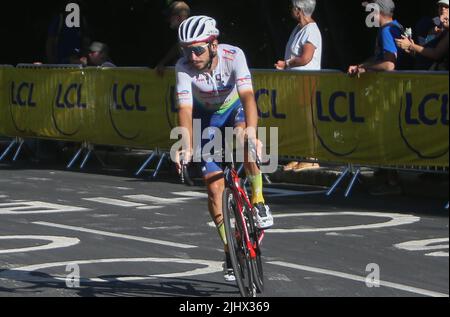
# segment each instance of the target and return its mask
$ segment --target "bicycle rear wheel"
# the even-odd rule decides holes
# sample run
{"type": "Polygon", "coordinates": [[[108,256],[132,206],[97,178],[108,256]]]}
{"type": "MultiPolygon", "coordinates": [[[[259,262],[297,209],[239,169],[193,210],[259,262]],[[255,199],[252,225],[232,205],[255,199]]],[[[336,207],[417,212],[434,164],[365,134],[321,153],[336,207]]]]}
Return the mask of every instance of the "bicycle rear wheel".
{"type": "Polygon", "coordinates": [[[228,247],[238,287],[242,296],[245,297],[256,297],[256,289],[252,269],[253,269],[248,249],[246,245],[244,229],[245,223],[243,223],[241,215],[237,207],[236,201],[233,192],[228,188],[226,188],[223,195],[223,215],[228,247]]]}
{"type": "Polygon", "coordinates": [[[255,284],[259,293],[264,293],[264,276],[262,260],[261,256],[261,252],[259,244],[259,238],[260,232],[255,223],[252,211],[249,211],[246,207],[245,211],[245,215],[248,226],[248,230],[251,242],[255,246],[256,258],[252,259],[251,260],[252,271],[255,284]]]}
{"type": "MultiPolygon", "coordinates": [[[[260,229],[257,228],[253,215],[253,211],[245,207],[244,215],[245,215],[248,227],[248,230],[251,242],[256,248],[256,258],[251,260],[252,269],[254,281],[256,286],[259,293],[264,293],[264,274],[260,248],[259,243],[260,229]]],[[[243,181],[241,181],[241,186],[244,190],[247,196],[249,196],[245,185],[243,181]]]]}

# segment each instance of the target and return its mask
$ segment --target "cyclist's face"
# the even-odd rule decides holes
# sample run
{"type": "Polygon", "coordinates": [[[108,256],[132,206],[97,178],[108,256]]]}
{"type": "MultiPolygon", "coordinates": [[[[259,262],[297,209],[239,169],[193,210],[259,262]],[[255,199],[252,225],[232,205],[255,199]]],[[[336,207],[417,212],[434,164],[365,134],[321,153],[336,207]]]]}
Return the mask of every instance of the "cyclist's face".
{"type": "Polygon", "coordinates": [[[195,43],[197,44],[190,45],[182,49],[183,50],[185,57],[189,60],[193,67],[197,69],[197,70],[201,70],[205,69],[210,61],[210,48],[214,50],[214,44],[206,43],[195,43]]]}

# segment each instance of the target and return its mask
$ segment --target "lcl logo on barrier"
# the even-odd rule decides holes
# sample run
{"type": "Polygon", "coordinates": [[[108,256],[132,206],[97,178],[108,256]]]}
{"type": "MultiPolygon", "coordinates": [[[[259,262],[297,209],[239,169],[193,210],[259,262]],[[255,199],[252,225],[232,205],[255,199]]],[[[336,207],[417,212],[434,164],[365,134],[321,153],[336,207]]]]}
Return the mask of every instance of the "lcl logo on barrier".
{"type": "Polygon", "coordinates": [[[399,116],[399,127],[401,136],[407,147],[421,159],[436,159],[447,155],[449,151],[449,147],[437,149],[432,147],[433,153],[430,153],[429,142],[423,142],[423,137],[417,142],[414,136],[421,135],[435,136],[442,135],[448,135],[449,117],[449,99],[448,94],[431,93],[424,96],[418,96],[412,93],[408,93],[402,98],[399,116]],[[426,144],[427,149],[423,148],[426,144]]]}
{"type": "Polygon", "coordinates": [[[326,114],[323,101],[322,92],[316,92],[317,116],[319,121],[326,122],[332,122],[343,123],[347,122],[360,123],[365,123],[365,118],[357,115],[356,110],[356,101],[354,92],[350,92],[348,93],[339,91],[332,94],[329,99],[327,104],[325,105],[327,110],[328,110],[328,114],[326,114]],[[341,98],[345,99],[347,103],[348,109],[344,114],[338,114],[336,108],[337,104],[337,100],[341,98]]]}
{"type": "Polygon", "coordinates": [[[81,131],[82,123],[81,118],[79,113],[88,108],[87,104],[82,101],[86,99],[84,97],[83,84],[81,83],[73,83],[65,84],[59,83],[56,88],[54,103],[54,107],[52,107],[52,119],[55,129],[62,135],[68,137],[72,137],[76,135],[81,131]],[[57,115],[56,112],[61,113],[61,112],[68,113],[70,117],[64,116],[62,117],[57,115]]]}
{"type": "Polygon", "coordinates": [[[349,156],[355,152],[359,145],[357,125],[363,125],[367,120],[357,112],[356,96],[354,92],[346,92],[340,91],[332,93],[329,98],[325,98],[323,92],[317,91],[315,95],[315,103],[313,99],[311,103],[313,118],[313,124],[315,132],[321,144],[327,151],[336,156],[341,157],[349,156]],[[335,123],[340,125],[334,125],[332,129],[324,128],[326,129],[319,128],[319,123],[324,124],[331,123],[335,123]]]}
{"type": "Polygon", "coordinates": [[[147,107],[141,105],[141,86],[139,85],[127,84],[122,87],[117,83],[113,85],[113,99],[115,110],[120,110],[124,109],[127,111],[140,111],[144,112],[147,111],[147,107]],[[134,100],[131,104],[128,100],[134,100]]]}
{"type": "Polygon", "coordinates": [[[73,83],[66,87],[62,84],[58,84],[55,105],[58,108],[65,108],[69,109],[77,107],[79,108],[86,109],[87,107],[86,103],[82,103],[82,94],[83,84],[73,83]]]}
{"type": "Polygon", "coordinates": [[[35,83],[31,82],[16,82],[12,81],[10,88],[10,101],[9,105],[11,118],[13,124],[16,130],[21,133],[25,133],[26,129],[24,128],[22,129],[19,124],[20,118],[28,117],[28,115],[24,116],[17,114],[19,113],[33,109],[37,109],[38,105],[34,98],[35,90],[35,83]]]}
{"type": "Polygon", "coordinates": [[[121,128],[119,122],[120,115],[117,115],[115,120],[113,113],[123,113],[142,112],[146,112],[148,108],[147,106],[143,106],[141,100],[141,85],[137,84],[129,84],[131,83],[122,84],[114,83],[112,87],[111,98],[112,102],[109,108],[109,115],[112,126],[118,136],[125,140],[130,141],[137,139],[140,136],[141,132],[131,133],[127,133],[122,130],[131,130],[134,126],[128,122],[126,125],[127,129],[121,128]]]}
{"type": "Polygon", "coordinates": [[[260,89],[256,91],[255,96],[256,101],[258,106],[258,113],[261,119],[262,118],[270,118],[271,116],[276,119],[280,119],[283,120],[287,118],[286,114],[280,113],[278,112],[277,105],[277,90],[260,89]],[[266,96],[271,99],[270,100],[271,111],[263,112],[261,110],[261,100],[262,96],[266,96]]]}
{"type": "Polygon", "coordinates": [[[434,126],[439,124],[449,126],[449,98],[447,93],[442,95],[435,93],[426,95],[418,105],[417,110],[417,114],[413,114],[415,106],[412,93],[406,93],[406,105],[405,122],[409,125],[422,125],[434,126]],[[433,111],[438,112],[439,116],[430,117],[426,110],[433,106],[441,111],[433,111]]]}
{"type": "Polygon", "coordinates": [[[11,104],[15,106],[30,107],[36,107],[37,105],[35,101],[33,100],[33,96],[35,84],[33,83],[26,82],[22,82],[16,85],[16,83],[12,81],[11,86],[11,104]]]}

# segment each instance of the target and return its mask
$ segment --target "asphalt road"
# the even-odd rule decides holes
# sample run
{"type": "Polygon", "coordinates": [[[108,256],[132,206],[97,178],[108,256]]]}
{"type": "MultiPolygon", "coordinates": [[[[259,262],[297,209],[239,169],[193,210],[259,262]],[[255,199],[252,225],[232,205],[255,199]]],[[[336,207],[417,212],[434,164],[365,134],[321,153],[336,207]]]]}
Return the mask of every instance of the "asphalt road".
{"type": "MultiPolygon", "coordinates": [[[[202,187],[185,187],[175,180],[153,182],[114,172],[99,172],[82,173],[48,169],[16,169],[0,164],[0,296],[150,296],[225,297],[230,298],[240,296],[237,287],[224,281],[222,275],[223,251],[215,229],[211,227],[206,205],[206,194],[202,187]],[[78,272],[80,277],[78,286],[76,277],[78,272]]],[[[410,297],[449,296],[449,217],[442,201],[422,199],[415,197],[390,197],[378,198],[358,193],[348,200],[343,199],[341,192],[330,198],[318,194],[307,195],[299,187],[278,185],[266,187],[266,197],[275,215],[276,225],[265,237],[263,251],[266,285],[265,297],[410,297]]]]}

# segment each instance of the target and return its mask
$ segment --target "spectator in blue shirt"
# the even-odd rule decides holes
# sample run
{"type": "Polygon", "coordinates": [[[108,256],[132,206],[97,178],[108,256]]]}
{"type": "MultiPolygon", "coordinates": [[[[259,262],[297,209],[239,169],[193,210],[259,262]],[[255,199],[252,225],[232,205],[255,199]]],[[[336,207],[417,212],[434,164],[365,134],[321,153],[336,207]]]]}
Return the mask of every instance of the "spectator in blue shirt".
{"type": "MultiPolygon", "coordinates": [[[[394,19],[395,4],[393,0],[376,0],[372,3],[378,7],[380,13],[375,15],[375,20],[379,22],[380,28],[377,38],[376,48],[374,57],[370,60],[362,64],[350,66],[348,70],[349,75],[355,76],[368,71],[394,71],[402,68],[402,60],[404,54],[398,49],[394,39],[400,39],[404,33],[404,29],[399,22],[394,19]]],[[[366,1],[363,5],[364,6],[370,5],[366,1]]]]}

